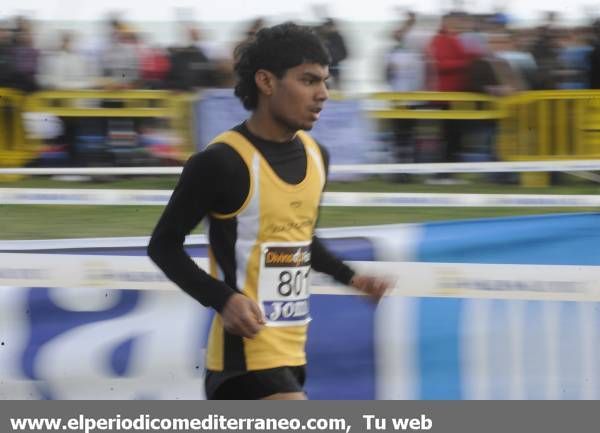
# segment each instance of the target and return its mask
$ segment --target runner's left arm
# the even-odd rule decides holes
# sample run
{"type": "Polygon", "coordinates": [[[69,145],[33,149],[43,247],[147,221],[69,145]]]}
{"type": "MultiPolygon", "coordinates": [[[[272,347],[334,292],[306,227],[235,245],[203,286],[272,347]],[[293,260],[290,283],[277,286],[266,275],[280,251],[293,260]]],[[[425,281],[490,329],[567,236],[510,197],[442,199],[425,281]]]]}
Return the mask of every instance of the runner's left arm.
{"type": "MultiPolygon", "coordinates": [[[[378,302],[391,286],[391,281],[387,279],[376,276],[362,274],[358,274],[326,248],[322,240],[314,234],[311,249],[311,264],[312,268],[319,272],[325,273],[331,276],[337,281],[343,284],[353,287],[367,296],[375,302],[378,302]]],[[[324,162],[326,178],[328,174],[329,162],[329,154],[325,148],[319,145],[324,162]]]]}
{"type": "MultiPolygon", "coordinates": [[[[311,267],[315,270],[330,275],[337,281],[343,284],[348,285],[355,273],[354,271],[327,248],[319,237],[314,234],[311,249],[311,267]]],[[[329,167],[329,153],[326,148],[318,143],[323,160],[325,170],[326,178],[328,177],[329,167]]]]}

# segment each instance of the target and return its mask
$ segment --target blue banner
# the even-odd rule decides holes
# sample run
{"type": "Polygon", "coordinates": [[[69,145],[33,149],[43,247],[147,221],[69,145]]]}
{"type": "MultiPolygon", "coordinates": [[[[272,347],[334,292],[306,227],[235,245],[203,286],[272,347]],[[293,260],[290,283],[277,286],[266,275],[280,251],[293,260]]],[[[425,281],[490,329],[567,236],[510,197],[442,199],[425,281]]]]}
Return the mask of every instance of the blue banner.
{"type": "MultiPolygon", "coordinates": [[[[379,312],[378,321],[383,324],[379,330],[377,354],[381,368],[378,380],[378,397],[386,399],[402,398],[419,399],[595,399],[600,398],[600,311],[600,304],[593,302],[576,302],[427,298],[407,299],[397,297],[385,300],[379,312]]],[[[600,214],[562,214],[554,215],[431,223],[423,225],[415,253],[418,261],[426,262],[600,266],[600,214]]],[[[519,275],[515,269],[514,280],[519,281],[519,275]]]]}
{"type": "MultiPolygon", "coordinates": [[[[313,399],[600,399],[600,305],[596,302],[581,302],[448,298],[388,297],[376,308],[359,296],[315,295],[311,299],[312,316],[307,349],[309,359],[307,393],[313,399]]],[[[19,288],[0,287],[0,399],[203,399],[204,350],[211,313],[182,292],[137,290],[19,288]]],[[[600,217],[597,213],[447,222],[347,230],[338,238],[327,236],[326,245],[346,260],[415,261],[438,263],[515,264],[511,279],[519,281],[518,265],[553,265],[600,266],[600,217]]],[[[92,265],[96,253],[119,256],[145,255],[144,247],[103,249],[72,248],[51,250],[58,253],[89,254],[92,265]]],[[[193,255],[206,255],[205,245],[193,245],[189,250],[193,255]]]]}
{"type": "MultiPolygon", "coordinates": [[[[361,106],[361,102],[357,99],[346,99],[342,100],[328,100],[319,120],[310,134],[330,152],[330,164],[360,164],[376,162],[378,155],[378,146],[374,134],[374,129],[361,106]]],[[[247,119],[249,114],[234,95],[232,89],[214,89],[205,91],[195,107],[195,117],[197,148],[202,149],[218,135],[247,119]]],[[[343,178],[350,178],[350,175],[344,175],[343,178]]],[[[338,179],[343,176],[336,175],[338,179]]]]}

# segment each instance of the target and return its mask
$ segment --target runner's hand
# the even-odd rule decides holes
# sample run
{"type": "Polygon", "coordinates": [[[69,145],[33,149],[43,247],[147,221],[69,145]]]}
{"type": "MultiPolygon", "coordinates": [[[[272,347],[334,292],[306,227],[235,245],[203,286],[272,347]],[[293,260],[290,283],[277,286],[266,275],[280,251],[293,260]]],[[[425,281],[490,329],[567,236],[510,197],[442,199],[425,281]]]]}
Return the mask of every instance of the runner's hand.
{"type": "Polygon", "coordinates": [[[254,338],[265,324],[265,320],[259,306],[250,298],[241,294],[236,293],[230,297],[221,313],[224,329],[228,332],[232,334],[248,338],[254,338]]]}
{"type": "Polygon", "coordinates": [[[366,295],[377,304],[391,286],[390,281],[386,279],[367,275],[355,275],[350,281],[350,285],[366,295]]]}

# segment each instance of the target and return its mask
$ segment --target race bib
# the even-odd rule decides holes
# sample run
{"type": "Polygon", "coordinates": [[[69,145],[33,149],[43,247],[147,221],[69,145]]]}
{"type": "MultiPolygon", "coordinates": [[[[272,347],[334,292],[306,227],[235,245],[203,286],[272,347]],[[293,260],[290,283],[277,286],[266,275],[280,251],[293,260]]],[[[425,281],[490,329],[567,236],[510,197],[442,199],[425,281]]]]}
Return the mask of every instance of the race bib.
{"type": "Polygon", "coordinates": [[[310,321],[309,304],[309,284],[311,257],[310,242],[281,242],[277,243],[265,243],[261,245],[261,256],[258,285],[258,295],[259,305],[265,316],[268,326],[296,326],[305,324],[310,321]]]}

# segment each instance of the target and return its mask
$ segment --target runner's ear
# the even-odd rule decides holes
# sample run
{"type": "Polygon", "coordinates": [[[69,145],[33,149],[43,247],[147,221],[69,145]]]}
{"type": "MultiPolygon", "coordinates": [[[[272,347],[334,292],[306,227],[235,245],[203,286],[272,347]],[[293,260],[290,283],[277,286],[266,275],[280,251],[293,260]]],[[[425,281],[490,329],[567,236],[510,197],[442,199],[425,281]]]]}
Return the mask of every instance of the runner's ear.
{"type": "Polygon", "coordinates": [[[271,96],[273,92],[274,80],[275,76],[271,72],[264,69],[258,69],[255,74],[255,81],[256,85],[260,92],[268,96],[271,96]]]}

